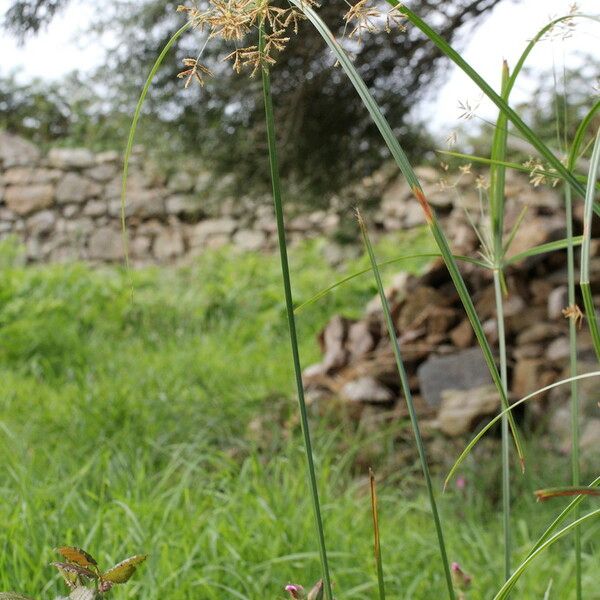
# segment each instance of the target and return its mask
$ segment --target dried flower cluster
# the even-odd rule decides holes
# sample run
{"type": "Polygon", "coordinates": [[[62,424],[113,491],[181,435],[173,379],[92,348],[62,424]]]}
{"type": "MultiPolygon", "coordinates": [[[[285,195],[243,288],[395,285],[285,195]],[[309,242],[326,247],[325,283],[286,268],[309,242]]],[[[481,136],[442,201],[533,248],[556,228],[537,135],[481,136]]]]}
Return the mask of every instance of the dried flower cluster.
{"type": "MultiPolygon", "coordinates": [[[[235,71],[239,72],[245,68],[249,68],[253,77],[259,70],[274,64],[276,53],[284,50],[290,39],[291,33],[298,33],[299,22],[305,18],[301,10],[290,4],[284,8],[273,4],[270,0],[206,0],[193,7],[180,5],[177,10],[186,13],[194,28],[208,33],[208,39],[217,38],[236,44],[236,49],[225,57],[225,60],[231,60],[235,71]],[[247,35],[257,31],[262,23],[265,29],[264,47],[260,48],[256,45],[244,45],[247,35]]],[[[204,82],[201,74],[210,75],[210,70],[199,62],[199,58],[184,58],[184,65],[191,68],[181,72],[178,77],[187,78],[186,86],[193,77],[202,85],[204,82]]],[[[317,0],[302,0],[307,6],[317,7],[317,0]]]]}
{"type": "MultiPolygon", "coordinates": [[[[194,7],[180,5],[177,10],[186,14],[195,29],[208,32],[208,40],[216,38],[235,43],[236,47],[224,60],[230,60],[235,71],[239,73],[244,69],[249,69],[252,77],[256,75],[259,71],[275,64],[277,53],[283,51],[288,43],[292,34],[298,34],[299,22],[306,18],[302,10],[303,5],[312,8],[319,6],[317,0],[301,0],[300,8],[286,0],[200,0],[194,7]],[[261,25],[265,28],[263,48],[255,44],[247,45],[246,40],[249,35],[256,32],[261,25]]],[[[375,0],[359,0],[353,4],[347,1],[349,9],[343,18],[351,30],[348,36],[361,38],[365,32],[390,31],[393,26],[403,28],[400,12],[395,8],[385,12],[370,4],[375,4],[375,0]]],[[[197,58],[188,57],[182,62],[186,68],[177,76],[186,79],[186,87],[194,80],[204,86],[204,77],[213,73],[200,61],[202,50],[197,58]]]]}
{"type": "Polygon", "coordinates": [[[545,166],[538,160],[530,157],[522,166],[526,167],[529,171],[530,182],[534,187],[538,187],[549,183],[553,188],[559,183],[560,179],[552,175],[556,173],[556,171],[553,167],[545,166]]]}

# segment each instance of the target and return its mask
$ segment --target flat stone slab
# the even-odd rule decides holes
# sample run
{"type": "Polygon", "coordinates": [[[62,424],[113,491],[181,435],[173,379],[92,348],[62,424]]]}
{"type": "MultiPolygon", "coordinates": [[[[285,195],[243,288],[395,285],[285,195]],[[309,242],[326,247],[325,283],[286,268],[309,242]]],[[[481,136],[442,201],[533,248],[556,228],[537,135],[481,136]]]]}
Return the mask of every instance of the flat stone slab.
{"type": "Polygon", "coordinates": [[[469,390],[493,383],[482,352],[479,347],[464,350],[451,355],[442,356],[432,355],[420,365],[417,372],[421,394],[429,406],[436,408],[441,405],[442,393],[446,390],[469,390]]]}

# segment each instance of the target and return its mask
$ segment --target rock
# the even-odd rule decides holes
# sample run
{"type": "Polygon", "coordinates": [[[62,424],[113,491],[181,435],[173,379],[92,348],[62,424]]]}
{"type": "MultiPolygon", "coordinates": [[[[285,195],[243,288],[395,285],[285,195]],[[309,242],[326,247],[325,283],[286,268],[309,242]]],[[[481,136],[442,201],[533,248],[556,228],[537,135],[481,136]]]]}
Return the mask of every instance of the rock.
{"type": "Polygon", "coordinates": [[[70,219],[71,219],[77,215],[80,211],[80,206],[76,204],[66,204],[68,205],[64,205],[62,213],[65,218],[70,219]]]}
{"type": "Polygon", "coordinates": [[[83,210],[83,214],[87,216],[96,217],[106,214],[108,209],[107,204],[105,200],[91,200],[85,203],[83,210]]]}
{"type": "Polygon", "coordinates": [[[26,220],[26,228],[32,235],[37,236],[48,233],[51,231],[56,222],[56,218],[55,213],[49,210],[44,210],[34,214],[26,220]]]}
{"type": "Polygon", "coordinates": [[[249,251],[255,251],[260,249],[265,245],[266,237],[263,231],[247,230],[238,230],[233,236],[233,243],[241,249],[249,251]]]}
{"type": "Polygon", "coordinates": [[[321,348],[324,354],[322,363],[324,367],[325,372],[329,372],[338,368],[346,364],[348,354],[344,346],[349,324],[347,320],[336,314],[329,322],[319,337],[321,348]]]}
{"type": "Polygon", "coordinates": [[[552,320],[561,320],[564,318],[562,310],[568,306],[568,287],[563,285],[558,287],[551,291],[547,298],[548,298],[547,302],[548,318],[552,320]]]}
{"type": "Polygon", "coordinates": [[[402,334],[406,331],[424,325],[426,318],[435,313],[435,309],[447,306],[448,302],[444,296],[432,287],[424,286],[420,286],[406,296],[406,300],[401,310],[397,323],[397,328],[402,334]]]}
{"type": "Polygon", "coordinates": [[[219,219],[209,219],[202,221],[193,227],[189,234],[189,242],[192,247],[202,246],[209,238],[219,236],[227,236],[227,240],[237,227],[237,223],[234,219],[228,218],[223,218],[219,219]]]}
{"type": "Polygon", "coordinates": [[[167,184],[167,188],[175,192],[186,193],[191,191],[194,189],[195,183],[194,179],[189,172],[182,171],[178,171],[173,174],[169,179],[167,184]]]}
{"type": "Polygon", "coordinates": [[[348,330],[347,342],[346,346],[350,356],[351,360],[363,357],[373,349],[375,345],[375,342],[370,330],[368,321],[362,320],[355,323],[351,324],[348,330]]]}
{"type": "Polygon", "coordinates": [[[464,390],[445,389],[441,393],[441,402],[437,417],[441,431],[448,436],[458,436],[470,432],[481,418],[498,412],[500,405],[500,399],[497,389],[491,384],[464,390]]]}
{"type": "MultiPolygon", "coordinates": [[[[511,392],[520,399],[540,388],[540,377],[545,365],[545,360],[533,358],[534,359],[524,358],[517,361],[514,370],[512,379],[511,392]]],[[[543,399],[542,394],[537,399],[543,399]]]]}
{"type": "Polygon", "coordinates": [[[534,324],[526,329],[517,336],[517,344],[522,345],[543,342],[549,339],[551,339],[562,333],[563,329],[556,324],[540,322],[534,324]]]}
{"type": "Polygon", "coordinates": [[[552,361],[564,361],[569,358],[570,352],[570,346],[568,337],[561,336],[552,341],[547,347],[545,354],[547,360],[552,361]]]}
{"type": "Polygon", "coordinates": [[[474,339],[474,333],[471,325],[468,319],[463,319],[460,324],[455,327],[451,330],[450,335],[451,340],[454,345],[462,349],[470,347],[473,343],[474,339]]]}
{"type": "Polygon", "coordinates": [[[168,198],[165,204],[167,213],[171,215],[182,215],[188,217],[198,217],[202,212],[200,201],[198,197],[191,195],[178,194],[168,198]]]}
{"type": "Polygon", "coordinates": [[[5,195],[5,202],[9,209],[20,215],[26,215],[41,209],[47,208],[53,204],[54,200],[54,186],[50,184],[38,184],[27,186],[11,186],[6,189],[5,195]]]}
{"type": "Polygon", "coordinates": [[[40,168],[21,167],[13,167],[5,171],[2,179],[5,184],[10,185],[24,185],[50,183],[54,183],[62,176],[62,172],[59,170],[40,168]]]}
{"type": "MultiPolygon", "coordinates": [[[[165,215],[162,190],[158,189],[134,189],[129,191],[128,190],[125,211],[127,216],[136,216],[141,218],[160,217],[165,215]]],[[[121,215],[122,206],[120,198],[115,198],[108,203],[108,212],[110,216],[117,217],[121,215]]]]}
{"type": "Polygon", "coordinates": [[[417,371],[420,390],[423,397],[429,406],[436,407],[440,405],[442,392],[447,389],[458,390],[467,390],[491,384],[491,377],[480,348],[476,347],[458,352],[448,356],[430,355],[427,360],[420,365],[417,371]]]}
{"type": "Polygon", "coordinates": [[[181,255],[185,249],[183,238],[180,231],[170,228],[164,228],[154,241],[153,250],[154,256],[160,261],[165,261],[181,255]]]}
{"type": "Polygon", "coordinates": [[[72,203],[81,203],[88,199],[99,196],[102,191],[102,187],[97,183],[76,173],[68,172],[59,182],[56,189],[56,199],[59,204],[72,203]]]}
{"type": "Polygon", "coordinates": [[[426,224],[425,216],[423,210],[418,202],[418,201],[411,199],[406,202],[406,208],[404,218],[404,227],[409,228],[420,226],[426,224]]]}
{"type": "Polygon", "coordinates": [[[121,232],[115,229],[108,227],[101,227],[92,232],[89,239],[88,246],[88,250],[90,258],[100,260],[115,261],[124,257],[124,252],[121,232]]]}
{"type": "Polygon", "coordinates": [[[405,216],[407,202],[411,196],[410,187],[403,176],[399,176],[390,186],[386,188],[382,195],[381,202],[381,207],[383,214],[387,217],[391,217],[401,219],[405,216]]]}
{"type": "Polygon", "coordinates": [[[151,238],[144,236],[140,235],[136,235],[129,243],[129,252],[133,258],[144,258],[148,257],[150,253],[151,243],[151,238]]]}
{"type": "Polygon", "coordinates": [[[592,418],[585,422],[582,428],[580,439],[580,448],[582,456],[586,460],[600,455],[600,418],[592,418]]]}
{"type": "Polygon", "coordinates": [[[207,191],[211,186],[214,180],[214,174],[207,171],[202,171],[197,175],[194,190],[198,193],[202,193],[207,191]]]}
{"type": "Polygon", "coordinates": [[[10,134],[4,131],[0,131],[0,163],[6,168],[17,166],[29,166],[35,163],[40,159],[41,153],[37,146],[30,142],[18,136],[10,134]]]}
{"type": "Polygon", "coordinates": [[[96,163],[99,164],[112,163],[110,162],[118,163],[121,158],[121,154],[116,151],[104,151],[96,155],[96,163]]]}
{"type": "Polygon", "coordinates": [[[391,391],[374,378],[369,376],[365,376],[347,382],[342,387],[340,391],[340,396],[344,399],[353,402],[378,403],[388,403],[393,401],[394,397],[391,391]]]}
{"type": "Polygon", "coordinates": [[[92,167],[96,161],[93,153],[87,149],[83,148],[52,148],[48,154],[48,161],[51,166],[64,169],[92,167]]]}
{"type": "Polygon", "coordinates": [[[86,170],[85,175],[95,181],[105,183],[114,179],[118,174],[119,166],[116,164],[108,162],[104,162],[86,170]]]}

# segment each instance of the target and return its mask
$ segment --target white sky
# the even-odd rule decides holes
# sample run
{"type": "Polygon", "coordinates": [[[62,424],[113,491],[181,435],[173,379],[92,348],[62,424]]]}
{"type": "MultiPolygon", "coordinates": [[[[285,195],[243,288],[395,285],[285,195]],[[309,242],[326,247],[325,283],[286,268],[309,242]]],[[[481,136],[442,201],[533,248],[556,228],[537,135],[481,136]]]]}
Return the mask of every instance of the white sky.
{"type": "MultiPolygon", "coordinates": [[[[96,65],[102,60],[103,50],[94,43],[76,42],[77,33],[86,29],[94,11],[86,0],[72,0],[70,6],[55,19],[47,30],[27,42],[25,46],[19,47],[14,39],[5,35],[0,39],[1,73],[5,75],[12,70],[17,70],[20,80],[25,82],[35,77],[54,79],[74,70],[84,71],[96,65]]],[[[465,46],[464,57],[494,86],[498,88],[502,58],[506,58],[510,66],[514,64],[530,38],[552,17],[566,13],[570,3],[565,0],[507,0],[494,9],[484,22],[480,23],[465,46]]],[[[457,105],[459,100],[476,101],[481,95],[469,79],[452,66],[450,77],[437,93],[432,94],[432,100],[420,109],[433,129],[441,134],[455,126],[459,112],[457,105]]],[[[535,49],[527,64],[538,69],[546,69],[552,66],[553,56],[557,64],[562,65],[564,56],[567,65],[577,66],[577,52],[585,52],[600,57],[600,24],[579,20],[574,38],[563,42],[546,42],[535,49]]],[[[578,5],[582,12],[600,15],[600,0],[579,0],[578,5]]],[[[477,113],[493,119],[496,111],[483,101],[477,113]]],[[[513,94],[513,101],[528,98],[522,83],[513,94]]],[[[0,14],[4,13],[10,0],[0,0],[0,14]]],[[[589,82],[591,91],[594,82],[589,82]]]]}

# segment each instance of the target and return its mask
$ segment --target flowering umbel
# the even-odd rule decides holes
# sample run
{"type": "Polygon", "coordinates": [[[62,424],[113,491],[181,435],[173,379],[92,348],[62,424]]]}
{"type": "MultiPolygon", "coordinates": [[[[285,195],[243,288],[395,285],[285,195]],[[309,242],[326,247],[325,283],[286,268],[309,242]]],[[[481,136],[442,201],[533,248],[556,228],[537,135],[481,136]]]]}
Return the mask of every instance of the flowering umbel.
{"type": "MultiPolygon", "coordinates": [[[[302,9],[306,7],[315,8],[319,6],[317,0],[301,0],[295,4],[287,0],[282,0],[276,3],[275,0],[201,0],[193,7],[180,5],[177,10],[186,14],[193,28],[208,32],[207,41],[213,38],[219,38],[224,41],[235,44],[235,49],[225,56],[224,60],[230,60],[235,71],[239,73],[244,69],[250,70],[251,76],[255,76],[261,68],[266,69],[276,63],[276,55],[285,49],[292,35],[298,33],[300,21],[306,18],[302,9]],[[255,44],[247,45],[248,36],[257,31],[261,25],[264,29],[264,44],[260,47],[255,44]]],[[[384,29],[389,32],[392,26],[402,27],[400,14],[396,7],[385,14],[378,8],[374,0],[359,0],[353,4],[348,2],[349,8],[343,19],[352,27],[348,36],[361,38],[364,32],[374,32],[384,29]]],[[[200,85],[204,84],[203,74],[208,76],[212,74],[206,66],[200,63],[202,50],[197,59],[185,58],[184,66],[189,67],[177,76],[186,79],[186,88],[194,78],[200,85]]]]}

